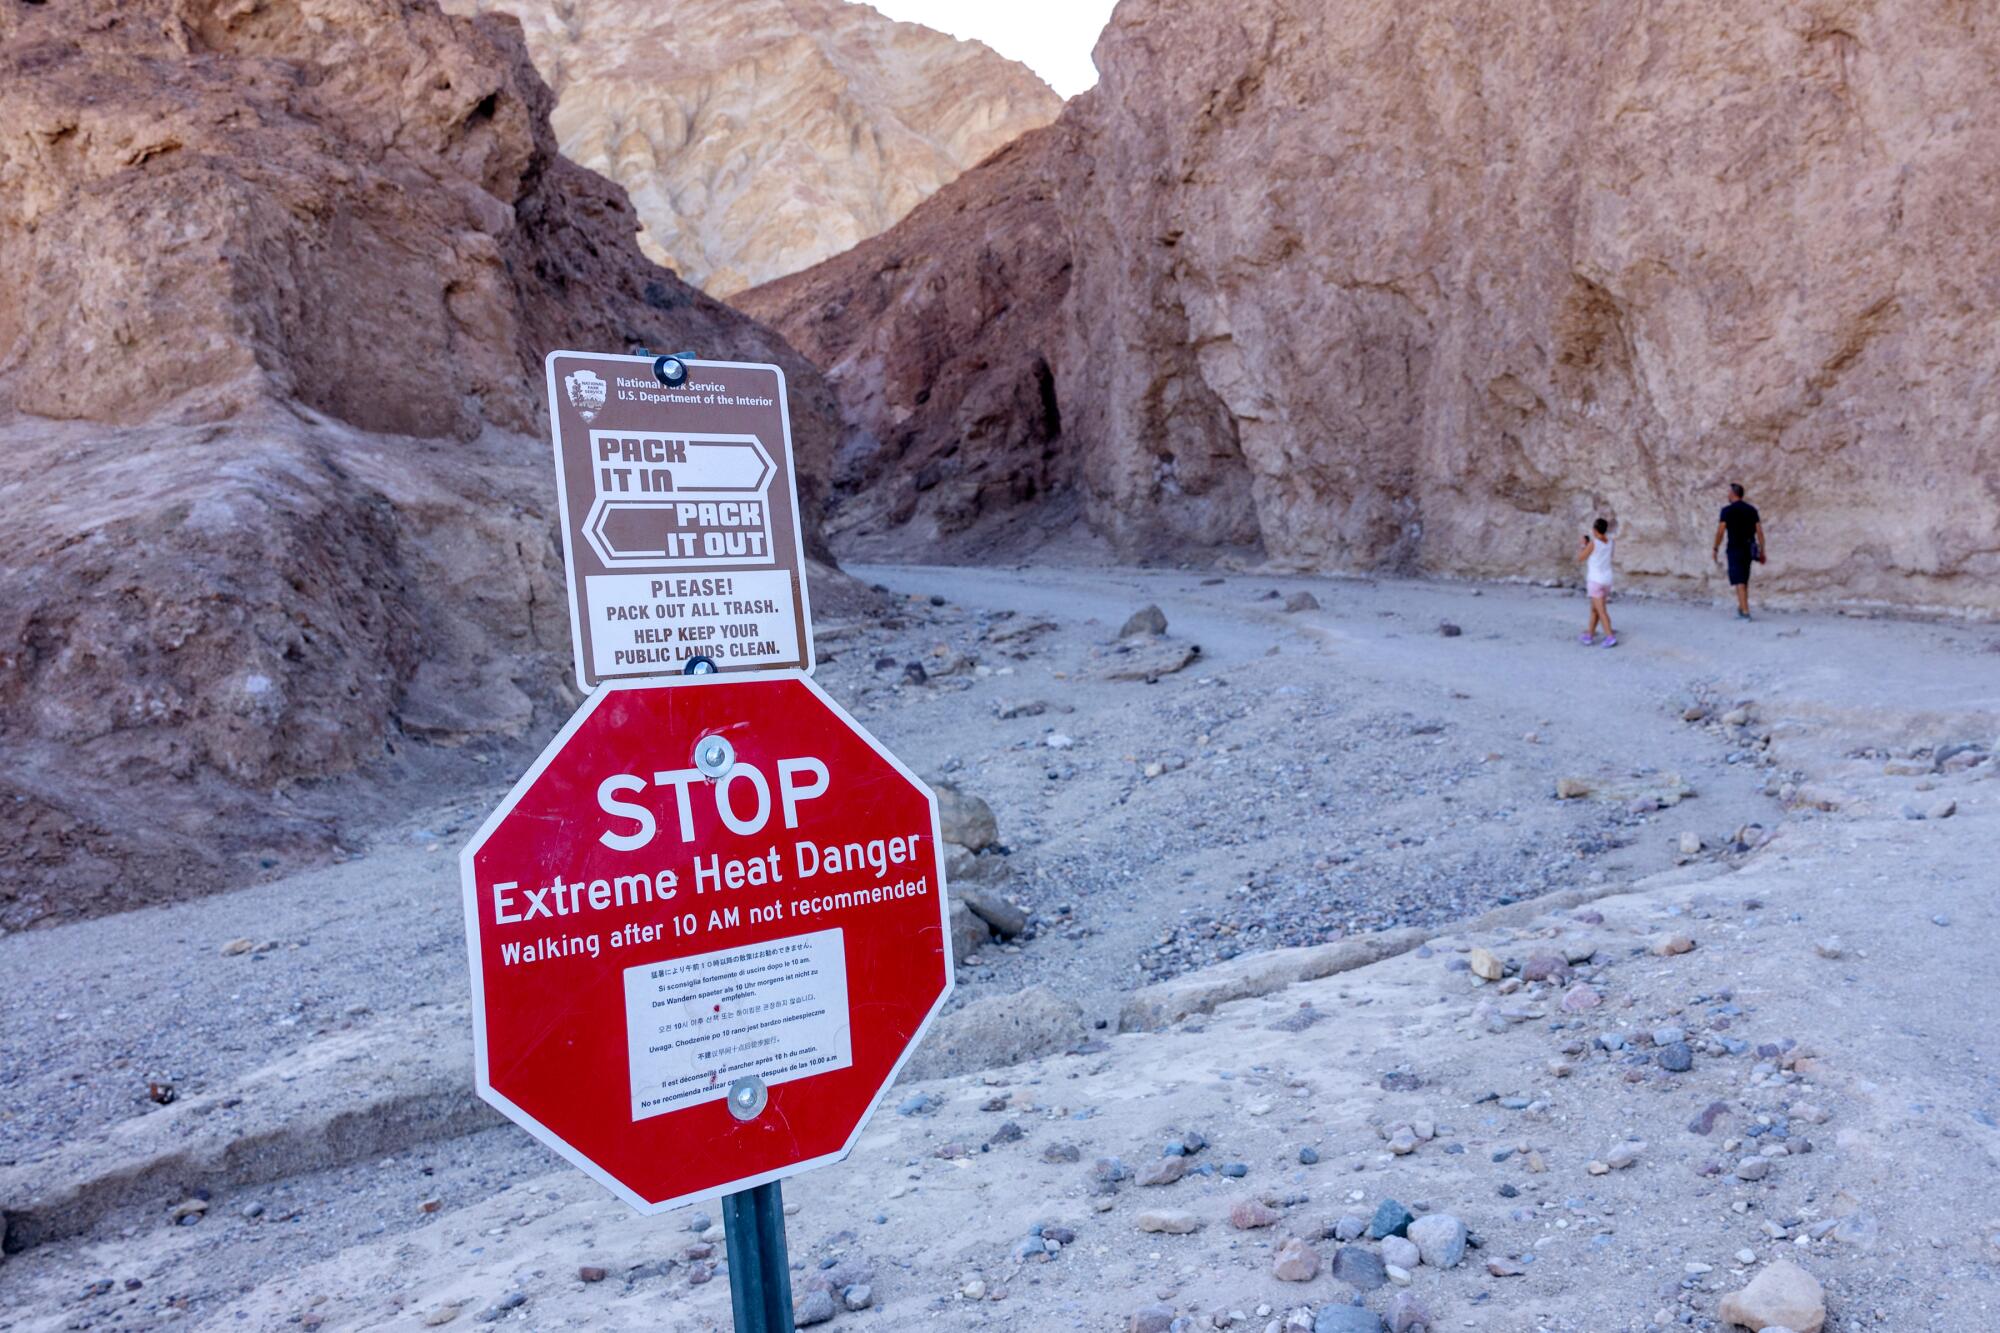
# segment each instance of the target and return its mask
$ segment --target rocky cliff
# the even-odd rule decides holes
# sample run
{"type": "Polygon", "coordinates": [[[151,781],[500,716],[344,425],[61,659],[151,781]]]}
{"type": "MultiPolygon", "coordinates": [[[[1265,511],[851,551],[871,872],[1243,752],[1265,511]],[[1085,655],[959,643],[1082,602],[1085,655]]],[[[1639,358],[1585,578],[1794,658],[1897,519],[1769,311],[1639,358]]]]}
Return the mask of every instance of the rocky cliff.
{"type": "Polygon", "coordinates": [[[413,783],[472,773],[564,710],[567,639],[539,385],[548,348],[686,347],[788,364],[802,472],[823,478],[836,433],[825,383],[779,339],[643,259],[623,191],[557,156],[544,87],[511,20],[461,19],[395,0],[80,2],[0,8],[0,540],[0,926],[191,892],[337,848],[344,814],[405,799],[413,783]]]}
{"type": "MultiPolygon", "coordinates": [[[[1708,0],[1638,8],[1605,0],[1535,0],[1500,11],[1471,1],[1258,0],[1223,11],[1164,0],[1123,0],[1095,52],[1103,82],[1063,114],[1070,145],[1045,179],[1053,217],[1034,226],[1034,273],[1068,266],[1067,294],[1040,333],[1062,428],[1052,464],[1035,430],[1051,413],[1022,383],[1014,419],[983,438],[1033,442],[980,461],[982,476],[1069,474],[1092,524],[1128,555],[1175,555],[1252,537],[1275,559],[1329,567],[1537,577],[1567,574],[1576,535],[1598,513],[1618,520],[1624,572],[1654,586],[1700,589],[1723,483],[1741,479],[1765,513],[1774,557],[1761,578],[1782,595],[2000,610],[2000,432],[1985,402],[2000,362],[1988,237],[2000,215],[2000,142],[1982,131],[1979,109],[2000,94],[2000,19],[1976,5],[1909,7],[1841,0],[1754,9],[1708,0]]],[[[978,286],[988,259],[931,211],[802,280],[830,292],[896,283],[897,299],[870,298],[886,324],[925,288],[978,286]],[[874,263],[886,247],[934,257],[923,275],[874,263]]],[[[957,391],[864,359],[827,358],[839,391],[881,441],[921,422],[910,456],[932,458],[964,440],[956,421],[925,421],[919,399],[957,391]],[[876,385],[908,384],[901,396],[876,403],[876,385]]],[[[752,293],[743,301],[810,345],[814,312],[752,293]]],[[[965,200],[1011,196],[1010,166],[996,161],[951,187],[965,200]]],[[[954,366],[999,365],[1019,338],[958,346],[954,366]]],[[[896,348],[872,327],[850,330],[849,345],[896,348]]]]}
{"type": "Polygon", "coordinates": [[[506,0],[446,0],[447,9],[510,12],[522,20],[534,60],[558,96],[554,122],[563,154],[624,184],[639,211],[646,253],[712,293],[724,295],[808,266],[887,228],[940,186],[1024,131],[1053,120],[1062,101],[1026,68],[989,50],[842,0],[506,0]]]}
{"type": "Polygon", "coordinates": [[[1066,123],[1032,131],[915,209],[906,222],[827,263],[738,295],[738,307],[785,331],[790,342],[827,371],[855,430],[837,458],[832,479],[845,500],[829,518],[829,536],[859,554],[892,554],[913,544],[962,546],[1001,538],[982,517],[1019,516],[1024,505],[1054,502],[1065,516],[1074,509],[1074,466],[1059,446],[1064,432],[1054,372],[1070,270],[1068,243],[1054,199],[1055,174],[1075,145],[1066,123]]]}

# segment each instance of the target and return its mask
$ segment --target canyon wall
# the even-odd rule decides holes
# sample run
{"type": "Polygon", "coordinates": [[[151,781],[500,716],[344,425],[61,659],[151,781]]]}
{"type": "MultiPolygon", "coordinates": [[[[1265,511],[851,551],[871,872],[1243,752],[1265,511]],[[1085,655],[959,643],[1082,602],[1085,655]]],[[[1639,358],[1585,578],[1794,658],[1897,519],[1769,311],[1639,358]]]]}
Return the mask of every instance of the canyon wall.
{"type": "Polygon", "coordinates": [[[906,222],[828,262],[737,296],[739,307],[778,328],[837,385],[844,415],[855,424],[835,461],[831,482],[844,500],[829,516],[829,537],[857,555],[893,556],[911,546],[988,544],[1003,537],[981,518],[1017,519],[1051,501],[1074,500],[1073,462],[1063,452],[1055,368],[1070,267],[1067,239],[1054,200],[1054,173],[1075,149],[1074,136],[1066,123],[1032,131],[915,209],[906,222]]]}
{"type": "Polygon", "coordinates": [[[913,24],[891,21],[866,5],[835,0],[445,0],[447,10],[510,12],[523,23],[533,59],[558,96],[554,121],[562,154],[625,185],[643,222],[642,248],[692,282],[719,296],[801,269],[887,228],[933,191],[1018,135],[1055,118],[1062,100],[1030,71],[984,47],[913,24]]]}
{"type": "MultiPolygon", "coordinates": [[[[1758,578],[1779,595],[1985,611],[2000,609],[2000,422],[1986,404],[2000,361],[2000,266],[1988,241],[2000,219],[2000,140],[1982,130],[1981,108],[2000,96],[2000,17],[1981,5],[1827,0],[1752,8],[1715,1],[1533,0],[1501,10],[1469,0],[1259,0],[1221,10],[1168,0],[1123,0],[1095,52],[1103,82],[1069,105],[1058,127],[1067,145],[1036,188],[1048,198],[1031,272],[1068,266],[1064,300],[1034,337],[1052,371],[1059,440],[1036,441],[1041,395],[986,439],[1033,441],[979,466],[982,476],[1052,475],[1074,486],[1089,522],[1127,556],[1172,558],[1251,538],[1277,560],[1326,567],[1533,578],[1567,575],[1578,534],[1599,513],[1617,520],[1624,573],[1656,587],[1712,587],[1708,548],[1725,482],[1741,480],[1765,514],[1773,556],[1758,578]]],[[[890,323],[921,285],[972,287],[986,261],[922,209],[887,237],[792,283],[863,289],[886,246],[930,256],[935,273],[888,272],[904,298],[872,301],[890,323]]],[[[931,458],[963,445],[957,422],[936,421],[915,441],[896,434],[941,382],[877,403],[874,386],[906,381],[864,357],[824,361],[846,406],[885,447],[931,458]]],[[[1011,194],[1007,165],[997,162],[964,177],[936,200],[1011,194]]],[[[743,300],[810,347],[812,313],[751,292],[743,300]]],[[[956,365],[1002,364],[1020,335],[956,348],[956,365]]],[[[918,508],[904,545],[935,544],[937,531],[918,508]]],[[[892,348],[895,338],[863,327],[845,343],[892,348]]],[[[1006,488],[986,485],[990,520],[1005,520],[1006,488]]]]}
{"type": "Polygon", "coordinates": [[[810,527],[838,431],[825,381],[777,337],[644,259],[623,190],[558,156],[547,118],[552,101],[510,20],[457,18],[399,0],[96,0],[0,8],[0,562],[0,928],[212,889],[340,850],[350,815],[393,812],[419,785],[491,780],[573,703],[540,363],[549,348],[695,348],[786,364],[810,527]]]}

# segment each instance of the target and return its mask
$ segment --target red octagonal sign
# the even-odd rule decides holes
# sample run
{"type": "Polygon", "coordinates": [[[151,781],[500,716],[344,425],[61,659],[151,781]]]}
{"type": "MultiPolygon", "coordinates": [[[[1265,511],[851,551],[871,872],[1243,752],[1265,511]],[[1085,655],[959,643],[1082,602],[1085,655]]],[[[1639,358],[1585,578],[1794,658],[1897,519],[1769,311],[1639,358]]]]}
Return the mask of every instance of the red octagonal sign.
{"type": "Polygon", "coordinates": [[[843,1157],[951,987],[952,969],[935,797],[804,674],[787,671],[607,683],[589,698],[463,850],[461,864],[474,1005],[476,1075],[479,1095],[645,1213],[784,1177],[843,1157]]]}

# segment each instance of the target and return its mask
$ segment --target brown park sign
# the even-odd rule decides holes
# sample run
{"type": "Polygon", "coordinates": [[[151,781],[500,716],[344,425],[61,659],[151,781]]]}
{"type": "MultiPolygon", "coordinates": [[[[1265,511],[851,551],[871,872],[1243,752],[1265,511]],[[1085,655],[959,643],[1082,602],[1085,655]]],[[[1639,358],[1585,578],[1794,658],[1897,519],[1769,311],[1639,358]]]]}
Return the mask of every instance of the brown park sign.
{"type": "Polygon", "coordinates": [[[694,657],[708,658],[718,670],[813,669],[814,659],[784,376],[776,365],[688,360],[680,384],[662,384],[653,357],[555,351],[546,362],[577,680],[585,691],[608,679],[679,674],[694,657]]]}

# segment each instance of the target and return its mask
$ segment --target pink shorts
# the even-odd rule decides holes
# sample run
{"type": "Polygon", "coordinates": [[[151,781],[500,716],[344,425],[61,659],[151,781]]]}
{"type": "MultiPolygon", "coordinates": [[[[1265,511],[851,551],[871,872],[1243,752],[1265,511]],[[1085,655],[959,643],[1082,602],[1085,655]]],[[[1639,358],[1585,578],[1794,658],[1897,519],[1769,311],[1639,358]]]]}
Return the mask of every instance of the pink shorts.
{"type": "Polygon", "coordinates": [[[1595,600],[1601,598],[1606,598],[1610,595],[1611,589],[1610,585],[1594,582],[1587,582],[1587,594],[1590,599],[1595,600]]]}

